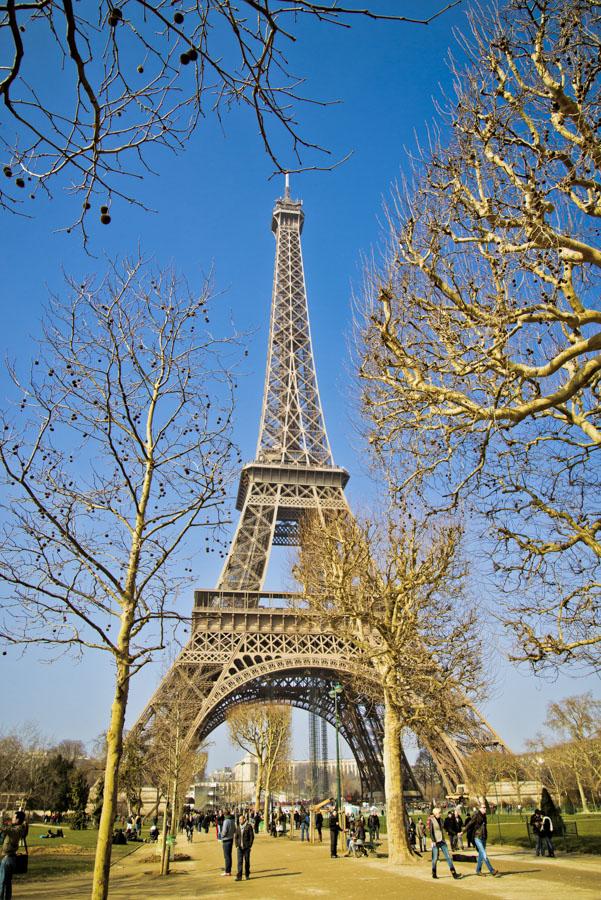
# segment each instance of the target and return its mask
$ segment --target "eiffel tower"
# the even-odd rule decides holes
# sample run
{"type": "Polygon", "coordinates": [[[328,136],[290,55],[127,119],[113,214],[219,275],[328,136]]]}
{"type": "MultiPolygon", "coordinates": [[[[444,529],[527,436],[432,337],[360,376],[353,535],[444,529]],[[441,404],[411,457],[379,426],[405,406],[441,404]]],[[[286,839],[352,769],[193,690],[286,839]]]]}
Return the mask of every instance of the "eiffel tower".
{"type": "MultiPolygon", "coordinates": [[[[348,509],[344,492],[349,476],[346,470],[334,465],[320,401],[312,349],[301,244],[304,215],[302,203],[291,198],[287,175],[284,196],[276,201],[271,223],[276,243],[268,357],[260,428],[255,460],[242,468],[236,505],[240,513],[239,523],[215,590],[195,590],[191,637],[156,691],[135,727],[146,728],[159,708],[169,707],[170,697],[184,690],[199,710],[189,726],[187,742],[199,744],[225,720],[229,708],[244,702],[276,702],[290,704],[334,725],[334,704],[328,689],[336,680],[344,687],[339,701],[340,731],[357,761],[364,797],[383,793],[384,782],[382,760],[383,729],[380,689],[372,671],[356,668],[354,649],[336,635],[324,633],[296,603],[298,595],[263,590],[272,546],[298,546],[300,518],[307,509],[324,514],[348,509]]],[[[422,744],[430,750],[449,793],[466,780],[464,756],[476,747],[505,749],[501,740],[475,709],[469,709],[463,734],[432,733],[418,735],[422,744]]],[[[407,790],[420,791],[407,763],[405,779],[407,790]]]]}

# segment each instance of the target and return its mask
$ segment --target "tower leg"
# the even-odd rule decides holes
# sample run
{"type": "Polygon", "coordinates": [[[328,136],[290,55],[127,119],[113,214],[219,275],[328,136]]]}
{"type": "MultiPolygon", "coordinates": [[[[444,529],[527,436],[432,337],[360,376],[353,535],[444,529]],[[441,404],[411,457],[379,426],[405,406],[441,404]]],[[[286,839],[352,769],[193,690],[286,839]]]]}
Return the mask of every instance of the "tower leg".
{"type": "Polygon", "coordinates": [[[272,501],[270,505],[252,501],[262,499],[256,495],[271,485],[253,485],[251,496],[247,498],[232,544],[217,585],[219,590],[239,590],[260,591],[263,586],[272,545],[276,519],[277,504],[272,501]]]}

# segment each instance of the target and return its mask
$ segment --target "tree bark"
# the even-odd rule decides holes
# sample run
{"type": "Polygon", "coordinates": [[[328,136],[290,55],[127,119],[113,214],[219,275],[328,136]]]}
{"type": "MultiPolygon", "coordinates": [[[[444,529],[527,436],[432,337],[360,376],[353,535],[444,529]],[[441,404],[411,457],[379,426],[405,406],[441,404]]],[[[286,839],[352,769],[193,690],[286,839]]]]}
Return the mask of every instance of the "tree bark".
{"type": "Polygon", "coordinates": [[[405,823],[404,792],[401,743],[402,722],[399,715],[390,701],[389,691],[385,688],[384,733],[384,753],[385,789],[387,816],[388,850],[388,860],[391,865],[405,864],[414,861],[414,856],[410,847],[405,823]]]}
{"type": "Polygon", "coordinates": [[[163,827],[161,837],[161,850],[160,871],[161,875],[165,874],[167,851],[168,823],[169,811],[169,791],[167,790],[165,801],[165,806],[163,818],[163,827]]]}
{"type": "Polygon", "coordinates": [[[266,832],[268,827],[269,804],[270,782],[270,773],[264,776],[264,791],[265,795],[264,800],[264,808],[263,812],[266,832]]]}
{"type": "MultiPolygon", "coordinates": [[[[261,793],[263,786],[263,779],[264,777],[263,766],[257,762],[257,775],[255,793],[255,812],[259,812],[260,808],[260,803],[261,793]]],[[[266,830],[266,824],[265,827],[266,830]]]]}
{"type": "Polygon", "coordinates": [[[581,801],[582,811],[584,813],[589,813],[589,810],[587,801],[579,774],[575,767],[574,772],[576,781],[581,801]]]}
{"type": "MultiPolygon", "coordinates": [[[[129,689],[129,664],[122,661],[117,661],[117,672],[114,698],[112,703],[110,723],[107,735],[107,752],[105,768],[103,802],[96,849],[91,900],[106,900],[108,895],[113,829],[116,810],[118,789],[118,771],[123,749],[123,736],[125,716],[129,689]]],[[[122,622],[121,637],[127,624],[122,622]]]]}

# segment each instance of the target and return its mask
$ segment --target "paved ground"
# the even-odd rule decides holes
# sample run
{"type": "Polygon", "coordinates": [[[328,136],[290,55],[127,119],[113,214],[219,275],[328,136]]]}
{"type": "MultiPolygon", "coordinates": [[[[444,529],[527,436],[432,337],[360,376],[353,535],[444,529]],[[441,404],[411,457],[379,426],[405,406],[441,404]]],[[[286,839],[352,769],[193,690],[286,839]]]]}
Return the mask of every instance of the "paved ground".
{"type": "MultiPolygon", "coordinates": [[[[390,870],[385,859],[330,859],[327,847],[261,835],[256,839],[252,854],[251,881],[238,883],[233,878],[221,877],[222,859],[221,845],[211,836],[203,835],[190,845],[183,839],[178,839],[177,851],[190,853],[191,861],[174,863],[173,873],[166,878],[157,877],[153,848],[144,844],[113,867],[110,897],[131,900],[169,897],[173,900],[215,897],[243,897],[252,900],[281,900],[285,898],[339,897],[345,900],[403,898],[408,900],[453,899],[466,894],[513,900],[601,900],[601,858],[586,856],[537,859],[523,850],[492,850],[491,859],[501,873],[500,877],[475,877],[473,864],[458,863],[457,868],[465,877],[454,883],[446,865],[439,865],[439,881],[431,880],[429,859],[409,869],[390,870]]],[[[14,900],[85,898],[89,896],[89,875],[35,882],[26,878],[15,879],[14,900]]]]}

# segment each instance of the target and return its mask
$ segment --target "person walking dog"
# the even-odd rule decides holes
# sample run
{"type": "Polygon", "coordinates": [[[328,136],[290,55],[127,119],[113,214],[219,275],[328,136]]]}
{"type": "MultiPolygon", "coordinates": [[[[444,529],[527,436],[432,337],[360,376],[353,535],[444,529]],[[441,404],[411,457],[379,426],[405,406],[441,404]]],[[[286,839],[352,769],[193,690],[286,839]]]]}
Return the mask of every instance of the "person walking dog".
{"type": "Polygon", "coordinates": [[[246,881],[250,878],[250,860],[251,850],[254,840],[254,829],[252,823],[247,819],[245,815],[241,815],[237,826],[235,830],[235,845],[237,849],[237,870],[236,881],[241,881],[244,867],[246,881]]]}

